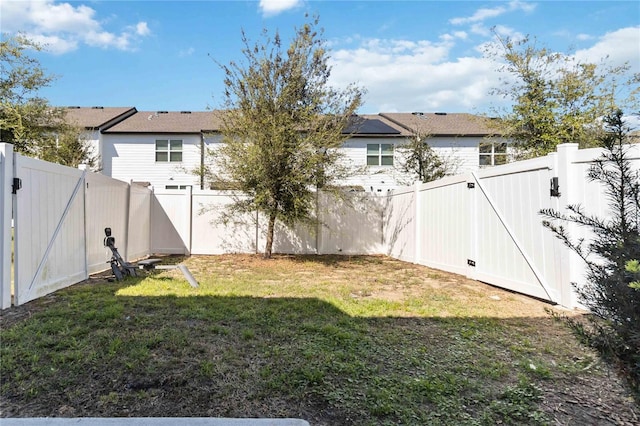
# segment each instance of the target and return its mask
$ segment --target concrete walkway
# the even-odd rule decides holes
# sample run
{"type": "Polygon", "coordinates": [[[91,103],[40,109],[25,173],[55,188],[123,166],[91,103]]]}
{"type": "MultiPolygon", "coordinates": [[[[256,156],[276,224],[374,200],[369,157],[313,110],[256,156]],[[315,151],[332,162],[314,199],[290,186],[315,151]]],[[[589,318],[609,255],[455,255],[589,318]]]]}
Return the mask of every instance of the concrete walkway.
{"type": "Polygon", "coordinates": [[[129,426],[172,426],[176,425],[183,426],[309,426],[309,423],[300,419],[242,419],[220,418],[205,418],[165,417],[161,418],[142,417],[138,418],[0,418],[0,426],[70,426],[74,425],[87,426],[114,426],[118,425],[129,426]]]}

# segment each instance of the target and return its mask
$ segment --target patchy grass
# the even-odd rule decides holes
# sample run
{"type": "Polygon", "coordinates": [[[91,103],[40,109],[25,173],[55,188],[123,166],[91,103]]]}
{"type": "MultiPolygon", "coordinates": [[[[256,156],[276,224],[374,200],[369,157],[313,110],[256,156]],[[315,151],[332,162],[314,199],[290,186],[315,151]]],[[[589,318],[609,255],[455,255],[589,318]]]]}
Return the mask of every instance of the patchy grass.
{"type": "Polygon", "coordinates": [[[619,384],[584,346],[580,345],[544,311],[549,305],[457,276],[382,257],[280,256],[270,262],[256,256],[192,257],[186,262],[201,287],[192,289],[177,270],[116,283],[95,279],[3,313],[0,350],[1,416],[153,416],[304,417],[314,425],[443,424],[601,424],[638,421],[637,409],[619,384]]]}

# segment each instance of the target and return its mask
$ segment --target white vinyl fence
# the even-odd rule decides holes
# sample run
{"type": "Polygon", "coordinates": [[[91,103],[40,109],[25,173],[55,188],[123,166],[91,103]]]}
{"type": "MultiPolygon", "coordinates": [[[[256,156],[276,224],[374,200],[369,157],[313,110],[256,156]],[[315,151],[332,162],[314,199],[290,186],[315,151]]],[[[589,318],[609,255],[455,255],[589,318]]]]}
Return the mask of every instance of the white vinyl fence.
{"type": "MultiPolygon", "coordinates": [[[[354,194],[347,200],[338,200],[324,193],[317,194],[320,225],[299,226],[292,230],[277,225],[273,252],[304,254],[385,254],[402,260],[465,275],[470,278],[570,307],[578,306],[571,282],[582,283],[585,268],[580,259],[543,227],[540,209],[548,208],[563,211],[568,204],[581,204],[590,213],[606,216],[608,203],[601,184],[586,180],[587,170],[600,153],[600,149],[578,150],[577,144],[564,144],[549,156],[486,169],[392,192],[388,195],[354,194]],[[559,193],[551,194],[551,183],[555,179],[559,185],[559,193]]],[[[267,220],[261,215],[231,216],[225,224],[220,220],[226,208],[237,195],[224,191],[176,190],[156,191],[90,173],[16,155],[8,144],[0,144],[0,186],[2,190],[0,214],[0,300],[3,308],[10,306],[13,282],[14,303],[19,304],[85,279],[92,273],[106,269],[110,253],[103,247],[104,227],[112,228],[118,249],[125,259],[132,260],[154,253],[191,254],[253,253],[264,250],[267,220]],[[15,259],[13,280],[11,275],[12,234],[14,238],[15,259]]],[[[629,152],[634,168],[640,168],[640,146],[631,146],[629,152]]],[[[587,236],[587,230],[569,224],[569,232],[577,238],[587,236]]]]}
{"type": "MultiPolygon", "coordinates": [[[[154,253],[213,254],[263,252],[266,241],[267,218],[260,214],[226,217],[225,210],[239,195],[225,191],[195,190],[188,189],[187,191],[169,190],[154,192],[151,217],[153,230],[151,249],[154,253]]],[[[277,253],[300,254],[378,254],[383,252],[382,221],[384,198],[378,196],[358,194],[348,200],[340,200],[320,192],[318,199],[320,225],[298,225],[293,231],[277,223],[274,238],[273,251],[277,253]]]]}
{"type": "MultiPolygon", "coordinates": [[[[387,254],[396,258],[464,275],[471,278],[570,307],[579,306],[571,282],[584,283],[585,264],[542,225],[543,217],[538,213],[542,209],[551,208],[562,212],[568,204],[580,204],[589,212],[603,217],[607,216],[607,200],[601,184],[587,181],[586,174],[591,164],[601,153],[600,149],[578,150],[577,143],[558,146],[558,151],[545,157],[484,169],[478,172],[448,178],[391,193],[386,209],[384,229],[387,254]],[[560,194],[556,196],[551,194],[551,178],[557,178],[560,194]]],[[[637,145],[630,147],[629,156],[635,169],[640,169],[640,150],[637,145]]],[[[569,232],[577,238],[586,236],[588,230],[569,224],[569,232]]]]}
{"type": "Polygon", "coordinates": [[[18,305],[87,279],[89,274],[107,269],[111,252],[103,246],[104,228],[111,227],[119,250],[125,258],[147,256],[150,246],[150,232],[151,190],[96,174],[27,157],[13,153],[10,145],[0,143],[0,177],[2,185],[0,219],[0,236],[2,240],[0,286],[2,308],[10,307],[12,292],[14,305],[18,305]],[[13,279],[11,272],[12,237],[14,254],[13,279]]]}

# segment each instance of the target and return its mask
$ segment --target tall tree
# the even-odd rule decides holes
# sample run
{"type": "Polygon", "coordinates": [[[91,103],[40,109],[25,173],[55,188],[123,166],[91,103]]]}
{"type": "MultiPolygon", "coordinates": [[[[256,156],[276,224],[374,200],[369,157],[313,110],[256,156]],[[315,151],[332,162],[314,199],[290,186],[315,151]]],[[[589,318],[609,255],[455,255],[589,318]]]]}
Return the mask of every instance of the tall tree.
{"type": "Polygon", "coordinates": [[[65,109],[52,107],[47,100],[39,96],[39,90],[52,84],[56,77],[46,73],[37,59],[29,55],[30,51],[36,52],[44,50],[42,46],[21,35],[9,36],[4,34],[0,43],[0,141],[13,144],[15,151],[27,155],[75,167],[82,162],[95,163],[96,159],[91,156],[87,142],[82,138],[82,130],[65,121],[65,109]]]}
{"type": "Polygon", "coordinates": [[[33,154],[36,142],[41,141],[51,126],[46,125],[52,120],[49,116],[50,106],[46,100],[38,96],[38,92],[41,88],[49,86],[55,77],[45,73],[38,60],[28,55],[28,51],[42,51],[42,46],[20,35],[13,37],[3,35],[0,48],[0,140],[13,144],[16,151],[25,154],[33,154]]]}
{"type": "Polygon", "coordinates": [[[263,30],[262,42],[251,43],[242,31],[244,63],[233,62],[221,66],[225,74],[225,112],[222,116],[223,145],[215,154],[217,169],[224,171],[217,179],[249,196],[235,201],[233,207],[236,211],[245,212],[258,210],[268,217],[268,226],[264,257],[271,257],[275,225],[278,220],[288,226],[311,220],[315,202],[314,189],[332,184],[340,169],[340,154],[336,149],[349,137],[343,132],[350,118],[361,105],[363,91],[353,84],[340,91],[328,85],[331,69],[328,63],[328,54],[317,17],[296,30],[292,41],[285,47],[277,31],[272,38],[263,30]]]}
{"type": "Polygon", "coordinates": [[[599,123],[606,114],[618,108],[635,110],[639,79],[637,75],[626,79],[630,66],[607,66],[605,57],[600,64],[582,62],[571,56],[538,47],[535,39],[527,37],[517,41],[510,38],[503,38],[496,34],[498,50],[486,50],[487,55],[502,62],[499,71],[503,73],[498,86],[490,92],[512,101],[513,105],[510,111],[495,111],[500,119],[491,121],[499,132],[513,141],[517,156],[523,158],[540,156],[554,151],[557,144],[576,142],[582,147],[595,146],[602,127],[599,123]]]}

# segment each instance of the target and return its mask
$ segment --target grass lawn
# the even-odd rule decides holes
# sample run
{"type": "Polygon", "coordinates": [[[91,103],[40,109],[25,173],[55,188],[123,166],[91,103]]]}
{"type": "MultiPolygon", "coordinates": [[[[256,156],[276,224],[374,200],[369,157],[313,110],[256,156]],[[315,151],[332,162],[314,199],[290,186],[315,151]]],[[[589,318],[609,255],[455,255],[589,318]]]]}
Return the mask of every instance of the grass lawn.
{"type": "Polygon", "coordinates": [[[640,416],[637,406],[614,375],[545,311],[547,304],[454,275],[382,257],[279,256],[269,262],[257,256],[192,257],[185,262],[201,286],[193,289],[176,270],[115,283],[99,277],[1,314],[0,340],[1,417],[48,416],[83,417],[131,416],[302,417],[314,425],[617,424],[634,423],[640,416]]]}

